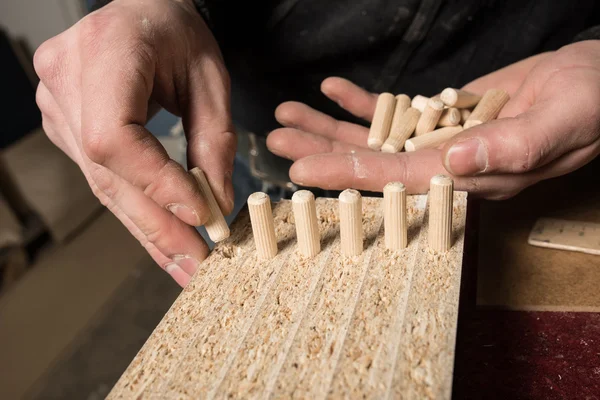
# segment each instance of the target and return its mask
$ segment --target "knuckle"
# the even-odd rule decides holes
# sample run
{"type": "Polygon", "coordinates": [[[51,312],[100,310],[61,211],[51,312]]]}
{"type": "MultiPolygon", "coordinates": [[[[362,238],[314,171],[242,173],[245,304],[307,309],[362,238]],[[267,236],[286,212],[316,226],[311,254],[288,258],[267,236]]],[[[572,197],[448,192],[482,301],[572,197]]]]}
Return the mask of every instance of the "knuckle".
{"type": "Polygon", "coordinates": [[[107,136],[97,131],[89,130],[82,132],[82,138],[81,136],[83,150],[89,159],[93,162],[100,165],[105,165],[109,156],[111,151],[111,147],[107,140],[107,136]]]}
{"type": "Polygon", "coordinates": [[[144,194],[149,197],[154,198],[159,191],[168,191],[172,188],[174,188],[173,182],[175,181],[175,175],[180,171],[179,165],[173,159],[167,159],[164,163],[159,169],[155,175],[155,179],[149,182],[143,189],[144,194]]]}
{"type": "Polygon", "coordinates": [[[33,60],[34,69],[41,81],[49,85],[55,81],[60,75],[62,68],[62,62],[61,51],[52,39],[50,39],[42,44],[35,52],[33,60]]]}

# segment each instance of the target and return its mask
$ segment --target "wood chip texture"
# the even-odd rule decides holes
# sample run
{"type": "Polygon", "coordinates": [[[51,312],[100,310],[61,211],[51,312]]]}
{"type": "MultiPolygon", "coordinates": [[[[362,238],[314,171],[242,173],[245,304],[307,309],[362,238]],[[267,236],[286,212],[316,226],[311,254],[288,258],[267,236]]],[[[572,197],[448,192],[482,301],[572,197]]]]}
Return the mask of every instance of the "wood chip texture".
{"type": "Polygon", "coordinates": [[[428,195],[407,196],[408,247],[394,252],[385,248],[382,198],[363,197],[364,252],[356,256],[341,256],[338,199],[316,198],[316,204],[322,251],[313,257],[304,257],[298,249],[291,201],[283,200],[272,205],[279,252],[272,260],[257,259],[247,210],[243,209],[231,226],[232,237],[218,244],[171,307],[109,394],[108,399],[355,399],[450,399],[451,393],[466,210],[466,192],[453,193],[453,243],[449,251],[441,254],[428,249],[428,195]]]}

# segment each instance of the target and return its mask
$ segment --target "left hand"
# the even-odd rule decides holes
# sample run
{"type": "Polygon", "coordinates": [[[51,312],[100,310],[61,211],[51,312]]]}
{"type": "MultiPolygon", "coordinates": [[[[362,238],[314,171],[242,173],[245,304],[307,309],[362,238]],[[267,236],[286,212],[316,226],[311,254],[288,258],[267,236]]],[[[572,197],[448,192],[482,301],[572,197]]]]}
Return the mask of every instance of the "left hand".
{"type": "MultiPolygon", "coordinates": [[[[463,89],[480,94],[491,88],[505,89],[511,97],[496,120],[463,131],[440,148],[392,154],[371,151],[367,146],[368,128],[335,119],[300,103],[292,102],[283,103],[276,109],[276,118],[285,127],[272,131],[266,143],[272,152],[295,161],[290,171],[291,179],[299,185],[334,190],[350,188],[380,192],[389,181],[402,181],[410,193],[427,193],[431,176],[440,173],[449,174],[455,179],[455,189],[467,191],[489,199],[505,199],[542,180],[566,174],[583,166],[595,158],[600,151],[600,40],[571,44],[554,52],[537,55],[506,67],[469,83],[463,89]]],[[[328,78],[322,84],[322,92],[349,112],[370,122],[376,105],[377,94],[367,92],[350,82],[340,78],[328,78]]]]}

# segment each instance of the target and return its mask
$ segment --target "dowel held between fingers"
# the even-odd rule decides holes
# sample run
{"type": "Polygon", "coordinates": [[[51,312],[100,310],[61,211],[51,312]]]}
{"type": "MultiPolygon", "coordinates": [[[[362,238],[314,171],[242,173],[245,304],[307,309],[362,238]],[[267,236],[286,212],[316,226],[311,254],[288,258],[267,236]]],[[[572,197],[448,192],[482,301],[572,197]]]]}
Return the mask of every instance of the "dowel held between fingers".
{"type": "Polygon", "coordinates": [[[341,251],[343,255],[349,256],[353,256],[361,254],[363,250],[363,235],[362,212],[362,197],[360,193],[353,189],[346,189],[340,194],[338,199],[339,207],[340,230],[341,242],[341,251]]]}
{"type": "Polygon", "coordinates": [[[378,98],[375,111],[370,128],[368,139],[368,147],[374,150],[378,151],[388,137],[391,125],[395,107],[396,99],[394,95],[390,93],[383,93],[378,96],[378,98]]]}
{"type": "Polygon", "coordinates": [[[216,243],[224,240],[230,236],[230,230],[218,203],[215,198],[212,190],[203,171],[197,167],[190,170],[190,174],[194,177],[198,185],[200,191],[208,205],[210,213],[208,220],[204,226],[211,240],[216,243]]]}
{"type": "Polygon", "coordinates": [[[429,206],[429,230],[428,235],[429,243],[429,247],[436,252],[445,252],[451,248],[453,200],[453,180],[449,177],[445,175],[436,175],[430,179],[429,206]]]}
{"type": "Polygon", "coordinates": [[[394,250],[399,250],[407,247],[406,200],[406,192],[405,185],[399,182],[390,182],[385,186],[383,191],[384,201],[384,225],[385,243],[387,249],[394,250]]]}
{"type": "Polygon", "coordinates": [[[307,257],[312,257],[320,252],[320,240],[315,200],[313,193],[307,190],[299,190],[294,193],[292,197],[292,201],[298,246],[301,253],[307,257]]]}
{"type": "Polygon", "coordinates": [[[250,195],[247,202],[248,206],[256,250],[260,259],[270,259],[276,256],[278,250],[270,199],[268,195],[262,192],[257,192],[250,195]]]}

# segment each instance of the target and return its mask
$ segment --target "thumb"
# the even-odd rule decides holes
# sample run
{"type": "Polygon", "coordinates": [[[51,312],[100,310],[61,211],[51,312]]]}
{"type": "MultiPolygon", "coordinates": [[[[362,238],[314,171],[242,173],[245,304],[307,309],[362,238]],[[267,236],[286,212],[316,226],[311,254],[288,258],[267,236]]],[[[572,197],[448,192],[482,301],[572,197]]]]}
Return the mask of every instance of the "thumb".
{"type": "Polygon", "coordinates": [[[466,176],[484,173],[522,173],[546,164],[575,146],[567,137],[572,128],[567,119],[561,118],[565,109],[563,102],[552,97],[536,98],[525,84],[504,107],[498,119],[467,129],[446,143],[442,150],[442,158],[445,168],[452,174],[458,176],[466,176]]]}
{"type": "Polygon", "coordinates": [[[230,105],[230,79],[222,61],[218,56],[204,55],[199,56],[203,59],[191,65],[197,66],[195,70],[189,69],[187,101],[183,106],[182,120],[188,141],[188,158],[189,168],[198,167],[204,171],[218,203],[223,213],[227,215],[233,210],[234,202],[234,196],[232,180],[233,164],[236,152],[237,140],[232,121],[230,105]]]}

